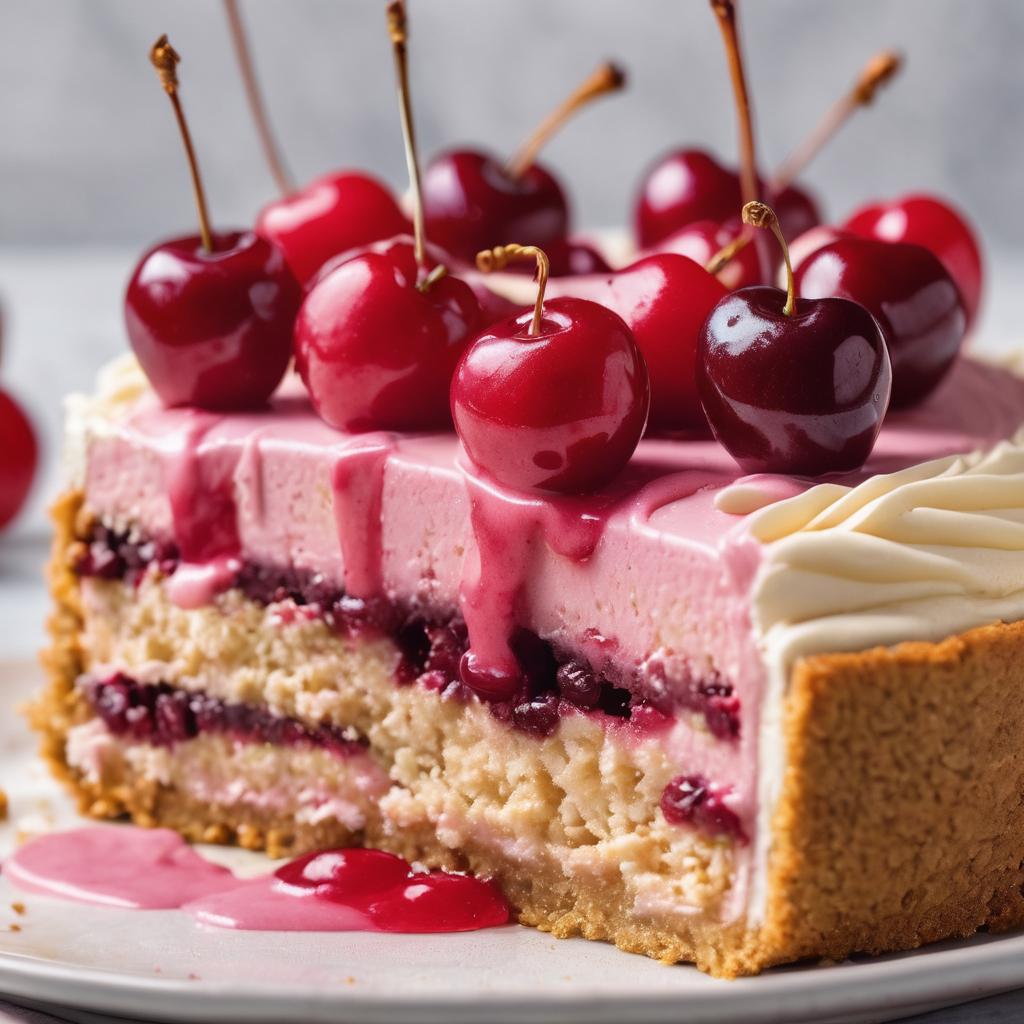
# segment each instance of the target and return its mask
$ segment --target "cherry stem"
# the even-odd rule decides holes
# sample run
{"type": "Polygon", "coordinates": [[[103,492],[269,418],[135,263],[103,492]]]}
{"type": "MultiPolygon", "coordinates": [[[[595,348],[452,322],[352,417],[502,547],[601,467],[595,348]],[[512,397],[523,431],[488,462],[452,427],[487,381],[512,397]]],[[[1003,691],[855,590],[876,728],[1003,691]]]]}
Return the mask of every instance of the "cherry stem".
{"type": "Polygon", "coordinates": [[[770,186],[771,194],[776,194],[790,185],[853,114],[860,108],[871,104],[880,88],[890,82],[902,68],[903,60],[901,54],[893,51],[882,51],[874,55],[862,69],[856,81],[848,92],[836,101],[823,116],[812,132],[783,162],[774,174],[770,186]]]}
{"type": "Polygon", "coordinates": [[[178,93],[179,86],[176,68],[181,59],[164,34],[153,45],[150,52],[150,60],[156,70],[161,85],[169,97],[176,117],[189,165],[198,217],[202,247],[207,254],[213,251],[212,235],[205,195],[191,138],[178,93]]]}
{"type": "Polygon", "coordinates": [[[788,317],[793,316],[795,312],[795,283],[788,246],[780,227],[777,215],[771,207],[759,201],[745,203],[742,212],[743,222],[756,228],[766,228],[774,234],[782,250],[787,276],[787,295],[783,313],[788,317]]]}
{"type": "Polygon", "coordinates": [[[437,278],[434,271],[427,272],[424,213],[419,163],[413,123],[408,75],[407,39],[408,35],[406,10],[403,0],[391,0],[386,9],[388,31],[391,39],[395,63],[403,137],[413,205],[414,251],[419,274],[418,289],[425,292],[437,278]]]}
{"type": "MultiPolygon", "coordinates": [[[[758,181],[752,110],[747,85],[734,0],[709,0],[717,19],[725,47],[733,89],[738,121],[739,136],[741,196],[744,203],[758,201],[758,181]]],[[[771,264],[765,246],[758,244],[758,253],[761,273],[766,281],[771,275],[771,264]]]]}
{"type": "Polygon", "coordinates": [[[549,275],[549,259],[543,250],[535,246],[511,243],[478,252],[476,256],[476,266],[483,274],[503,270],[512,260],[535,259],[537,264],[536,275],[538,290],[529,335],[534,337],[540,334],[542,321],[544,296],[549,275]]]}
{"type": "Polygon", "coordinates": [[[515,180],[520,179],[534,163],[542,148],[575,112],[601,96],[620,90],[625,85],[626,77],[623,70],[609,61],[599,66],[585,81],[544,119],[534,132],[506,164],[506,172],[515,180]]]}
{"type": "Polygon", "coordinates": [[[278,145],[271,129],[262,94],[258,82],[245,28],[237,0],[223,0],[238,65],[251,114],[254,121],[269,171],[282,195],[288,197],[294,190],[294,184],[286,168],[278,145]]]}

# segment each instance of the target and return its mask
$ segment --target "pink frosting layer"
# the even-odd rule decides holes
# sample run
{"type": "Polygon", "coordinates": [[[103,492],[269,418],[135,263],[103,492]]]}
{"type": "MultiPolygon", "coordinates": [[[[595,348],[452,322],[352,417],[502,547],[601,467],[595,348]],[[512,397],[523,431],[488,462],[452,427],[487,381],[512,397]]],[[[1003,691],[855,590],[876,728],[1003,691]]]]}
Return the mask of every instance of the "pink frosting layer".
{"type": "MultiPolygon", "coordinates": [[[[754,818],[757,724],[765,668],[750,625],[749,591],[761,557],[761,547],[744,531],[744,519],[715,509],[715,492],[742,476],[726,452],[712,440],[644,440],[623,476],[605,491],[585,498],[554,499],[511,493],[466,473],[454,435],[345,435],[322,424],[292,380],[264,412],[218,416],[189,409],[163,410],[147,395],[118,423],[96,434],[89,444],[86,477],[87,504],[104,518],[139,526],[146,534],[175,539],[184,557],[178,599],[189,606],[206,600],[230,579],[232,558],[318,570],[356,596],[386,595],[399,600],[421,599],[441,608],[462,607],[474,651],[495,667],[508,662],[507,638],[513,622],[579,652],[595,665],[641,666],[675,680],[721,674],[741,701],[743,726],[738,741],[724,743],[678,724],[662,742],[684,770],[706,770],[733,785],[732,805],[745,822],[754,818]]],[[[1004,372],[963,358],[930,402],[914,411],[890,416],[863,475],[893,471],[934,457],[986,447],[1014,433],[1023,418],[1024,383],[1004,372]]],[[[777,479],[779,497],[792,493],[812,482],[777,479]]]]}

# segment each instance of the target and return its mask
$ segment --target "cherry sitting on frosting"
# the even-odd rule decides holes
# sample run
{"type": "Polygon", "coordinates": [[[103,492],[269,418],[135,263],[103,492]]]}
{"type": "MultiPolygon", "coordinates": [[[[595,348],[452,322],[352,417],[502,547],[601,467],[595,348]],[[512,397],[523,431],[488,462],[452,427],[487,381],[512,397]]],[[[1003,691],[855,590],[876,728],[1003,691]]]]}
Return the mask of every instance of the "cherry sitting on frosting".
{"type": "Polygon", "coordinates": [[[672,252],[647,256],[612,274],[599,274],[550,281],[547,292],[553,297],[573,296],[599,303],[621,316],[631,330],[648,368],[651,394],[650,429],[663,432],[707,431],[706,420],[697,394],[695,370],[698,338],[706,318],[714,307],[727,293],[727,289],[701,266],[688,258],[672,252]]]}
{"type": "Polygon", "coordinates": [[[335,428],[355,431],[442,429],[450,425],[448,393],[452,372],[469,337],[482,327],[480,305],[467,283],[449,275],[443,264],[432,265],[426,240],[419,172],[408,84],[406,13],[403,0],[395,0],[387,6],[388,27],[395,59],[401,119],[414,207],[414,238],[411,244],[404,236],[378,245],[344,262],[320,278],[304,299],[295,326],[295,360],[318,415],[335,428]]]}
{"type": "Polygon", "coordinates": [[[295,361],[318,414],[331,426],[352,431],[445,429],[451,425],[447,394],[451,375],[469,337],[481,327],[480,305],[466,282],[446,275],[435,279],[423,275],[412,244],[401,238],[379,251],[369,252],[344,262],[318,282],[306,295],[295,324],[295,361]]]}
{"type": "Polygon", "coordinates": [[[237,409],[264,403],[279,384],[291,357],[291,330],[302,294],[277,247],[251,232],[212,233],[197,165],[177,92],[176,66],[180,58],[163,36],[152,46],[151,59],[175,110],[190,167],[200,225],[200,235],[162,242],[145,254],[133,272],[125,297],[125,320],[130,343],[154,390],[167,406],[192,405],[210,409],[237,409]]]}
{"type": "Polygon", "coordinates": [[[867,205],[854,212],[844,224],[845,229],[855,234],[888,242],[907,242],[928,248],[942,263],[957,285],[963,298],[969,326],[974,320],[980,303],[983,281],[982,257],[977,239],[966,218],[948,203],[934,196],[915,194],[893,201],[867,205]]]}
{"type": "Polygon", "coordinates": [[[339,253],[405,232],[409,226],[408,220],[388,188],[371,176],[360,172],[349,171],[330,174],[317,178],[303,189],[269,203],[258,215],[255,228],[259,234],[275,243],[283,252],[290,268],[300,282],[307,284],[328,260],[339,253]]]}
{"type": "MultiPolygon", "coordinates": [[[[746,288],[729,295],[714,308],[701,337],[696,376],[704,408],[715,435],[745,471],[812,475],[853,470],[864,463],[872,451],[888,405],[891,382],[890,360],[879,327],[865,308],[845,299],[796,300],[791,269],[786,292],[769,287],[746,288]]],[[[765,204],[749,203],[742,210],[745,222],[771,228],[782,245],[788,270],[789,258],[777,220],[765,204]]]]}
{"type": "MultiPolygon", "coordinates": [[[[426,168],[423,183],[426,229],[433,241],[463,261],[472,262],[477,252],[497,245],[507,237],[526,237],[547,248],[564,243],[569,227],[569,213],[566,195],[554,175],[535,161],[543,145],[577,109],[599,96],[620,89],[625,81],[623,73],[612,64],[603,64],[545,120],[530,139],[507,164],[481,151],[457,150],[439,154],[426,168]]],[[[556,261],[555,268],[570,273],[568,262],[556,261]]]]}
{"type": "Polygon", "coordinates": [[[922,246],[855,237],[840,239],[819,249],[804,261],[795,275],[800,296],[812,299],[832,296],[850,299],[866,307],[876,319],[884,335],[892,364],[892,407],[907,407],[920,401],[930,394],[949,370],[958,353],[965,334],[967,320],[964,302],[956,285],[937,257],[922,246]]]}
{"type": "Polygon", "coordinates": [[[651,398],[646,367],[629,328],[615,312],[582,298],[567,297],[544,302],[548,263],[543,252],[532,246],[507,245],[479,255],[480,270],[500,269],[509,258],[536,258],[538,267],[538,296],[534,311],[491,326],[469,345],[452,380],[451,403],[455,425],[470,460],[499,483],[513,488],[572,493],[592,491],[609,482],[628,462],[644,430],[651,398]]]}
{"type": "Polygon", "coordinates": [[[25,502],[32,484],[38,461],[38,446],[32,425],[22,408],[7,391],[0,390],[0,449],[3,453],[3,458],[0,462],[0,530],[8,525],[15,517],[25,502]]]}

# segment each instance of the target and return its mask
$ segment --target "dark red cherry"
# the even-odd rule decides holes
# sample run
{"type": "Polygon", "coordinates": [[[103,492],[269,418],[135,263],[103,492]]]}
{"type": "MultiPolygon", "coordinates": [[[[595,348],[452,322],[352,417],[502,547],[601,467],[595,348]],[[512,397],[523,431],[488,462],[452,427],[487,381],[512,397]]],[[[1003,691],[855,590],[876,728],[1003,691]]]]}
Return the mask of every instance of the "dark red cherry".
{"type": "Polygon", "coordinates": [[[286,884],[298,888],[315,890],[319,896],[339,902],[368,904],[379,891],[402,885],[409,879],[410,867],[403,859],[383,851],[371,849],[338,849],[311,853],[284,864],[274,872],[275,877],[286,884]]]}
{"type": "MultiPolygon", "coordinates": [[[[656,251],[677,253],[687,257],[703,267],[724,248],[736,239],[743,226],[736,217],[724,222],[708,220],[694,222],[684,227],[660,242],[656,251]]],[[[715,276],[729,290],[762,283],[760,263],[756,245],[748,244],[736,253],[715,276]]]]}
{"type": "MultiPolygon", "coordinates": [[[[663,247],[660,243],[683,228],[698,221],[735,222],[736,211],[742,204],[740,176],[732,169],[718,162],[714,156],[702,150],[683,149],[667,154],[650,170],[644,180],[636,204],[634,218],[637,241],[641,248],[663,247]]],[[[794,237],[821,221],[817,204],[807,191],[791,184],[774,197],[774,206],[785,236],[794,237]]]]}
{"type": "Polygon", "coordinates": [[[212,235],[212,251],[206,252],[198,236],[176,239],[159,244],[144,255],[132,274],[125,297],[125,316],[128,338],[150,383],[166,406],[192,405],[217,411],[250,407],[264,403],[278,386],[291,357],[291,333],[302,294],[278,247],[252,232],[227,232],[212,235]]]}
{"type": "Polygon", "coordinates": [[[923,194],[912,194],[893,201],[867,205],[854,212],[847,220],[844,227],[855,234],[884,241],[913,243],[928,249],[940,260],[957,285],[963,298],[969,325],[974,321],[980,303],[983,284],[983,264],[979,243],[966,217],[947,202],[937,197],[923,194]]]}
{"type": "Polygon", "coordinates": [[[799,294],[810,299],[833,296],[854,300],[868,309],[879,323],[886,341],[892,363],[892,406],[905,407],[924,399],[935,388],[954,362],[965,334],[967,319],[963,299],[953,280],[936,256],[922,246],[860,238],[845,238],[824,246],[804,261],[795,275],[799,294]]]}
{"type": "Polygon", "coordinates": [[[843,299],[797,300],[794,314],[785,316],[786,292],[762,285],[731,293],[715,307],[702,334],[696,374],[703,406],[716,437],[745,471],[814,475],[856,469],[870,456],[888,404],[891,374],[885,344],[873,317],[863,307],[843,299]]]}
{"type": "Polygon", "coordinates": [[[23,505],[31,488],[38,461],[38,446],[32,425],[22,408],[7,391],[0,390],[0,450],[3,454],[0,464],[0,530],[8,525],[15,517],[23,505]]]}
{"type": "Polygon", "coordinates": [[[545,302],[538,330],[532,334],[533,312],[492,325],[467,348],[452,380],[451,401],[455,425],[471,462],[500,483],[513,488],[573,493],[591,491],[604,485],[627,464],[644,430],[650,399],[646,367],[630,330],[617,314],[593,302],[569,296],[545,302]]]}
{"type": "Polygon", "coordinates": [[[507,239],[523,239],[544,248],[565,238],[569,222],[568,206],[563,189],[554,176],[540,164],[534,163],[519,177],[513,178],[499,159],[476,150],[459,150],[438,154],[427,167],[423,179],[423,196],[427,235],[433,242],[462,260],[471,263],[479,251],[504,243],[507,239]]]}
{"type": "Polygon", "coordinates": [[[317,178],[300,191],[269,203],[258,215],[255,228],[259,234],[275,243],[282,251],[295,277],[305,286],[333,255],[409,231],[409,223],[396,200],[386,186],[367,174],[351,171],[330,174],[317,178]]]}
{"type": "MultiPolygon", "coordinates": [[[[608,272],[612,269],[603,256],[594,246],[578,240],[560,239],[549,244],[545,249],[550,261],[550,277],[566,277],[608,272]]],[[[517,264],[507,269],[528,274],[534,273],[533,269],[524,264],[517,264]]]]}
{"type": "Polygon", "coordinates": [[[821,224],[810,229],[795,237],[789,245],[790,256],[794,273],[798,270],[809,257],[822,248],[842,238],[854,237],[850,231],[829,225],[821,224]]]}
{"type": "Polygon", "coordinates": [[[480,328],[480,306],[470,288],[458,278],[445,276],[421,287],[413,245],[401,238],[380,252],[368,252],[336,267],[306,294],[295,324],[295,361],[318,414],[333,427],[350,431],[444,429],[450,425],[448,391],[452,373],[469,337],[480,328]]]}
{"type": "Polygon", "coordinates": [[[600,303],[620,315],[629,327],[647,365],[651,395],[650,428],[659,431],[707,430],[706,423],[697,392],[695,372],[698,337],[707,317],[717,302],[727,294],[727,289],[693,260],[676,254],[665,253],[648,256],[614,273],[552,280],[548,286],[548,295],[570,295],[600,303]]]}

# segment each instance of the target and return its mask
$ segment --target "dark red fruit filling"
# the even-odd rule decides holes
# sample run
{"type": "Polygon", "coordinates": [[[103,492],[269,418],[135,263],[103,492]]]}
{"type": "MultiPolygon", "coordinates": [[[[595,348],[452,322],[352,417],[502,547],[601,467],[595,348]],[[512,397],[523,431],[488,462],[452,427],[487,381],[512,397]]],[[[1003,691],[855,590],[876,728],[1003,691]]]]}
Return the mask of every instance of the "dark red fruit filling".
{"type": "Polygon", "coordinates": [[[713,785],[702,775],[679,775],[665,786],[660,802],[662,812],[669,823],[677,825],[689,825],[709,833],[731,835],[743,842],[748,841],[738,816],[724,801],[731,791],[731,787],[713,785]]]}
{"type": "Polygon", "coordinates": [[[349,737],[338,728],[325,724],[311,726],[290,718],[276,715],[265,708],[239,703],[229,703],[202,693],[188,693],[165,684],[141,684],[120,672],[105,679],[83,678],[79,684],[98,715],[112,734],[167,747],[191,739],[204,732],[220,733],[242,742],[294,746],[322,747],[339,756],[362,752],[366,744],[349,737]]]}
{"type": "MultiPolygon", "coordinates": [[[[630,720],[637,728],[654,729],[665,726],[680,708],[703,715],[709,731],[718,739],[734,740],[740,733],[740,700],[716,672],[705,678],[670,679],[661,664],[650,665],[643,674],[599,672],[583,660],[557,648],[528,630],[520,629],[511,641],[522,674],[517,690],[510,700],[505,679],[490,695],[485,683],[462,666],[468,647],[467,629],[459,616],[406,609],[386,599],[365,600],[350,597],[319,573],[293,568],[282,569],[245,562],[233,584],[251,600],[263,605],[286,601],[315,610],[334,629],[346,636],[378,635],[392,637],[402,653],[397,675],[400,683],[415,683],[450,698],[467,699],[474,695],[486,701],[494,715],[511,726],[540,737],[553,734],[562,715],[584,711],[630,720]]],[[[79,575],[138,582],[149,563],[156,561],[165,573],[173,572],[179,562],[178,550],[171,544],[142,540],[98,525],[77,567],[79,575]]],[[[612,642],[591,636],[600,649],[615,647],[612,642]]]]}

